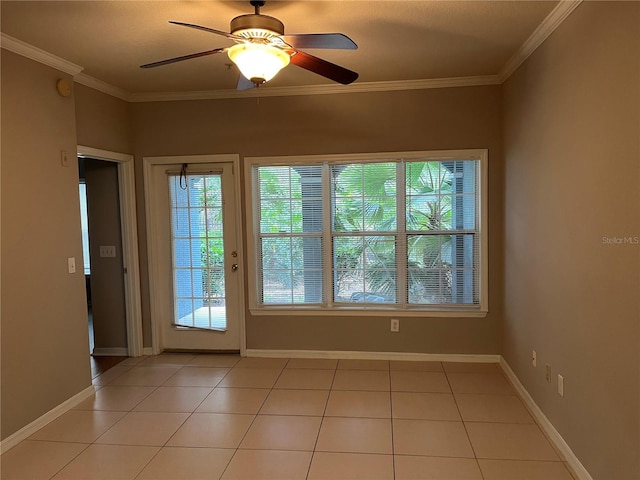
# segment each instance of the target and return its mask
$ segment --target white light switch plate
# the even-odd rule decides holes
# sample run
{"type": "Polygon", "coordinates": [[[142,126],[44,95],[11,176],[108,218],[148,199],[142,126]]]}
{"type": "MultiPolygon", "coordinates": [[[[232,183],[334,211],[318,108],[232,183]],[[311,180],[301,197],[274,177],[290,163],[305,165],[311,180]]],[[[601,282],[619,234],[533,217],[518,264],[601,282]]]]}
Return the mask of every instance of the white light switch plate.
{"type": "Polygon", "coordinates": [[[564,379],[562,375],[558,375],[558,394],[563,397],[564,395],[564,379]]]}
{"type": "Polygon", "coordinates": [[[71,274],[75,273],[76,272],[75,257],[69,257],[68,260],[68,273],[71,274]]]}

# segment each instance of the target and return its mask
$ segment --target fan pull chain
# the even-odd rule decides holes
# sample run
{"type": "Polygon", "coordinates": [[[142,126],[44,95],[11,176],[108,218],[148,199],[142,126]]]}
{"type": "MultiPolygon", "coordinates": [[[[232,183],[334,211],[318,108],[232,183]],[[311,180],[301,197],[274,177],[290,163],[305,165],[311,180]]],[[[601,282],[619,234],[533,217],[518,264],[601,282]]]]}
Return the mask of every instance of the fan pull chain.
{"type": "Polygon", "coordinates": [[[181,168],[179,180],[180,184],[180,188],[184,190],[187,190],[187,169],[188,165],[187,163],[183,163],[181,168]],[[183,184],[183,179],[184,181],[184,187],[183,184]]]}

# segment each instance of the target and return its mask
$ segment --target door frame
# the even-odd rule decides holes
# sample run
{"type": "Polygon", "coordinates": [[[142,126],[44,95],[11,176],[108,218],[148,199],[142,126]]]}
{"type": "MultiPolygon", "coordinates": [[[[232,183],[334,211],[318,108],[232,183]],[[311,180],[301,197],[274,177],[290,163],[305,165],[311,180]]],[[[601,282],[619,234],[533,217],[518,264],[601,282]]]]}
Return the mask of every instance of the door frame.
{"type": "Polygon", "coordinates": [[[137,357],[144,354],[143,342],[139,260],[136,210],[134,157],[130,155],[78,145],[77,150],[77,156],[87,158],[117,163],[120,212],[122,255],[123,259],[125,298],[127,341],[127,352],[129,357],[137,357]]]}
{"type": "MultiPolygon", "coordinates": [[[[243,251],[242,222],[240,164],[239,154],[212,154],[210,155],[193,155],[173,156],[143,157],[143,166],[145,201],[145,210],[147,230],[147,247],[152,341],[152,353],[156,355],[162,352],[159,318],[158,312],[165,308],[166,299],[159,294],[158,283],[161,259],[158,258],[159,240],[153,233],[157,228],[158,221],[154,212],[155,207],[151,199],[151,194],[158,186],[152,171],[155,166],[178,164],[232,163],[233,168],[234,196],[237,210],[236,214],[240,220],[234,224],[237,241],[238,262],[242,267],[244,256],[243,251]]],[[[240,287],[238,293],[239,315],[240,353],[243,357],[246,352],[245,309],[246,308],[244,286],[244,269],[240,268],[237,273],[240,287]]]]}

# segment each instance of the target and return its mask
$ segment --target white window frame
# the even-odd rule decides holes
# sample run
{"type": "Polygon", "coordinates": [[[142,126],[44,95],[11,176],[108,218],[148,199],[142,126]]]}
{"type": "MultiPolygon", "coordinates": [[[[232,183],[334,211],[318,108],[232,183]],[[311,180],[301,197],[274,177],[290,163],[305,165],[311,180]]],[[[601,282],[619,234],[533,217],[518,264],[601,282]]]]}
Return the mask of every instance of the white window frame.
{"type": "Polygon", "coordinates": [[[247,225],[247,256],[248,274],[248,307],[252,315],[293,315],[326,316],[330,315],[359,316],[443,317],[485,317],[488,312],[488,194],[487,187],[488,149],[466,149],[460,150],[396,152],[386,152],[361,154],[246,157],[244,162],[245,202],[247,225]],[[480,242],[479,255],[479,304],[428,307],[423,305],[409,307],[397,305],[359,305],[318,307],[301,304],[271,306],[258,304],[259,269],[257,264],[258,258],[256,236],[259,221],[254,206],[258,204],[257,193],[254,188],[254,166],[279,165],[286,166],[325,163],[364,163],[377,162],[391,159],[397,159],[433,161],[478,160],[479,164],[477,186],[477,197],[479,202],[478,229],[480,242]]]}

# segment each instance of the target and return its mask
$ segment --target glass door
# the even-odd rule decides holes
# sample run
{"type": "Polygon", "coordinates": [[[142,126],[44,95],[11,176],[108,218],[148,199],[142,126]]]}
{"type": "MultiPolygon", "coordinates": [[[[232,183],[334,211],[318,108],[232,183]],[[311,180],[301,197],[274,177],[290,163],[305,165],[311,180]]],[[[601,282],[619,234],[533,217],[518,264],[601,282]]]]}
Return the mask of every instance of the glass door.
{"type": "Polygon", "coordinates": [[[237,217],[233,163],[214,163],[210,164],[190,164],[185,170],[181,164],[153,165],[153,190],[150,207],[152,219],[149,234],[153,236],[152,243],[154,263],[151,280],[154,296],[154,317],[162,349],[219,351],[240,349],[240,298],[241,278],[238,272],[239,258],[237,252],[237,217]]]}

